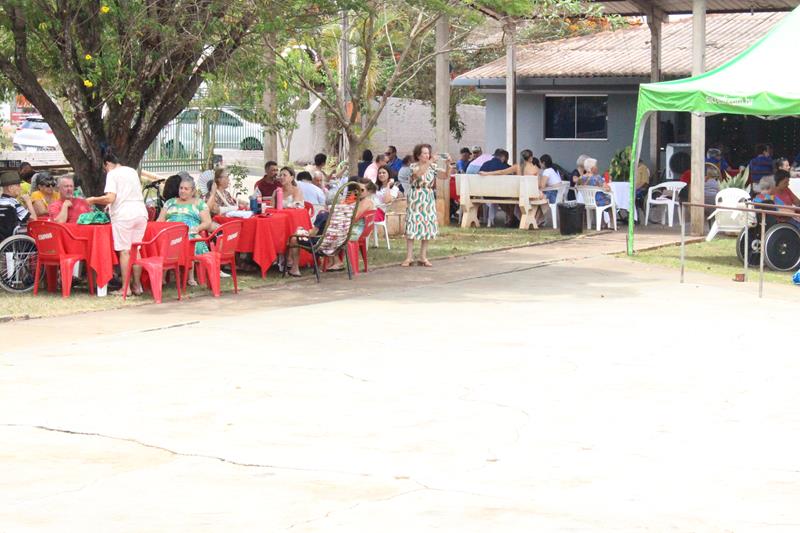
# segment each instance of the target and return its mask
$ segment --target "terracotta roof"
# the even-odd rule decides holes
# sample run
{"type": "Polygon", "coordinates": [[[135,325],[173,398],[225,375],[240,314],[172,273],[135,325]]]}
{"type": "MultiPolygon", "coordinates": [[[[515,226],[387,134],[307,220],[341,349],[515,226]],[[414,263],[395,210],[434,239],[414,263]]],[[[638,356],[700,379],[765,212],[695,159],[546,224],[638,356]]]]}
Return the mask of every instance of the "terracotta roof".
{"type": "MultiPolygon", "coordinates": [[[[693,0],[591,0],[595,3],[603,4],[604,12],[608,14],[633,15],[648,15],[641,7],[652,5],[669,14],[688,14],[692,12],[693,0]]],[[[798,6],[798,0],[707,0],[706,9],[708,13],[721,13],[742,12],[747,13],[755,11],[789,11],[798,6]]]]}
{"type": "MultiPolygon", "coordinates": [[[[631,77],[650,77],[650,29],[645,25],[618,30],[519,47],[517,54],[517,78],[631,77]]],[[[706,71],[718,67],[742,52],[764,35],[787,14],[769,13],[707,15],[706,71]]],[[[692,20],[687,18],[662,25],[662,74],[664,78],[689,77],[691,69],[692,20]]],[[[474,85],[479,80],[505,78],[506,62],[504,57],[458,76],[454,81],[454,85],[474,85]]]]}

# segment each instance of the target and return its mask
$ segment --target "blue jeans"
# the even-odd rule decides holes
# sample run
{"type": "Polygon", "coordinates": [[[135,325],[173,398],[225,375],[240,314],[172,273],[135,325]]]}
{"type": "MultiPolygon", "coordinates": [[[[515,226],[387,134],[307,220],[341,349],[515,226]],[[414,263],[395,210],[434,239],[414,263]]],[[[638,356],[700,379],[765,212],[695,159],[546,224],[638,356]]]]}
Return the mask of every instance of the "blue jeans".
{"type": "Polygon", "coordinates": [[[555,203],[555,202],[557,198],[558,191],[554,190],[551,190],[547,191],[543,191],[544,195],[548,199],[549,203],[555,203]]]}

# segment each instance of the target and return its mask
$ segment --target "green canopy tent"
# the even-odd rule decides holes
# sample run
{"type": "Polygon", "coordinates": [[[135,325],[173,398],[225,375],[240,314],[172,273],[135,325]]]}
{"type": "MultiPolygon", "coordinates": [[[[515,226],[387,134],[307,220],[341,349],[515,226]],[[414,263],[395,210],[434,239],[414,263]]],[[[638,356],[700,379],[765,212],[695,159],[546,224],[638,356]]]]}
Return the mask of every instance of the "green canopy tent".
{"type": "MultiPolygon", "coordinates": [[[[659,111],[690,112],[706,115],[724,113],[757,116],[763,118],[775,118],[800,115],[800,70],[787,67],[787,60],[798,45],[798,31],[800,27],[800,6],[777,24],[769,33],[735,58],[715,69],[694,77],[664,82],[645,84],[640,85],[631,157],[630,176],[634,176],[640,155],[644,131],[643,124],[651,113],[659,111]]],[[[633,254],[634,216],[629,218],[627,249],[629,255],[633,254]]],[[[635,180],[631,179],[630,205],[635,206],[635,180]]]]}

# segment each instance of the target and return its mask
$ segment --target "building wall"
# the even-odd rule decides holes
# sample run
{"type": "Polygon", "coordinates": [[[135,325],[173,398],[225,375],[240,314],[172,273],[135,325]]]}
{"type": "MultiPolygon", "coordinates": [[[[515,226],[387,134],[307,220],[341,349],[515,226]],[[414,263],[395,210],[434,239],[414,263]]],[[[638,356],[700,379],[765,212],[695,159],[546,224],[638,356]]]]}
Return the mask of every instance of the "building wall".
{"type": "MultiPolygon", "coordinates": [[[[547,141],[544,137],[544,94],[530,94],[520,93],[517,99],[517,141],[518,151],[529,147],[537,157],[546,153],[550,154],[554,161],[568,170],[572,170],[579,155],[584,153],[598,159],[601,172],[606,170],[614,154],[619,150],[631,144],[636,110],[637,94],[608,94],[608,140],[547,141]]],[[[505,120],[505,93],[488,93],[486,100],[486,143],[483,150],[492,151],[499,147],[506,148],[505,120]]],[[[646,144],[649,134],[645,130],[645,144],[642,151],[647,153],[646,144]]],[[[563,94],[575,94],[575,91],[563,90],[563,94]]],[[[645,153],[643,159],[649,165],[649,156],[645,153]]],[[[596,94],[603,94],[603,90],[597,90],[596,94]]],[[[548,94],[559,94],[555,91],[548,94]]]]}
{"type": "MultiPolygon", "coordinates": [[[[418,100],[391,98],[378,120],[367,146],[374,153],[382,152],[389,145],[396,146],[400,155],[410,154],[414,146],[419,143],[429,143],[438,151],[435,145],[435,128],[431,120],[431,106],[418,100]]],[[[291,161],[305,163],[313,160],[314,155],[323,150],[326,144],[326,127],[323,109],[319,108],[312,117],[309,111],[301,111],[297,119],[299,126],[293,136],[290,157],[291,161]]],[[[485,122],[486,110],[483,106],[467,105],[459,105],[458,111],[466,129],[460,142],[451,137],[448,149],[455,159],[461,146],[483,145],[486,131],[485,122]]]]}

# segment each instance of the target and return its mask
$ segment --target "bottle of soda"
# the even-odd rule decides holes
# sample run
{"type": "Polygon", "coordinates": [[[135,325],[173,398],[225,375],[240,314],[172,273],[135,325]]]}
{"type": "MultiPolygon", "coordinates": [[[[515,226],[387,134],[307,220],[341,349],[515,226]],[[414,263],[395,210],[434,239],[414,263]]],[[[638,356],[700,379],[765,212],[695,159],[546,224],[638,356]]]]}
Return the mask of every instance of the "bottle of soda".
{"type": "Polygon", "coordinates": [[[283,209],[283,192],[282,188],[278,187],[276,190],[275,197],[275,204],[274,208],[279,210],[283,209]]]}
{"type": "Polygon", "coordinates": [[[250,196],[249,202],[250,206],[250,211],[254,213],[255,214],[257,214],[260,208],[258,200],[256,195],[254,192],[254,194],[250,196]]]}

